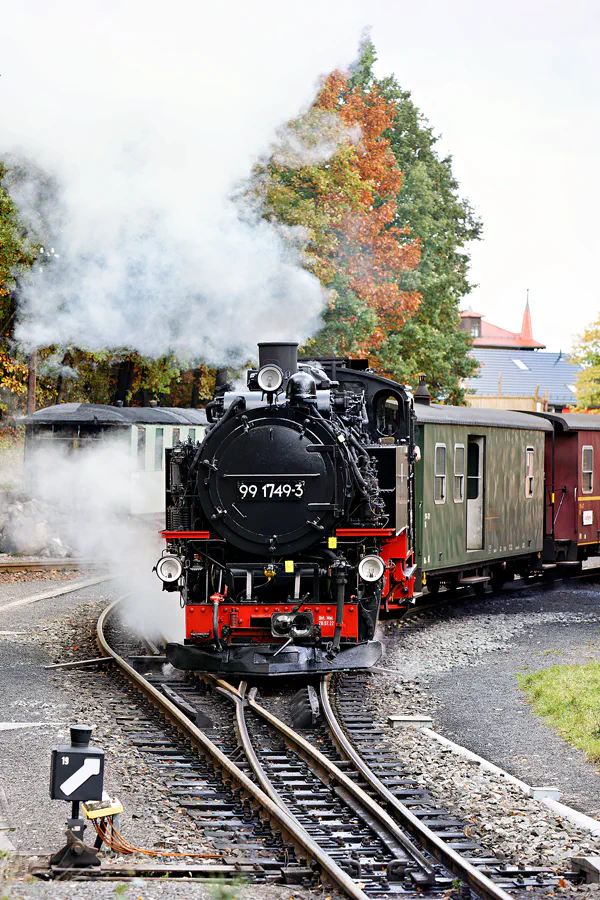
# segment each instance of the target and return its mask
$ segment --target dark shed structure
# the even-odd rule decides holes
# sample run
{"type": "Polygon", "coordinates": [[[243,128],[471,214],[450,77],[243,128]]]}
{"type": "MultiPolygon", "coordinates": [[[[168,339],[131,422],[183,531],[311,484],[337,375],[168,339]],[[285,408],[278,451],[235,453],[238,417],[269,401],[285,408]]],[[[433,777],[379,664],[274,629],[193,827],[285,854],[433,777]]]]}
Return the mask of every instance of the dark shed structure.
{"type": "Polygon", "coordinates": [[[34,459],[39,452],[56,448],[67,454],[90,452],[109,441],[119,443],[131,461],[131,487],[128,507],[131,514],[146,514],[162,512],[164,508],[165,486],[164,469],[165,451],[181,440],[202,441],[207,420],[205,410],[156,407],[123,407],[83,403],[64,403],[41,409],[19,420],[26,427],[25,448],[25,469],[29,487],[33,488],[35,473],[34,459]]]}

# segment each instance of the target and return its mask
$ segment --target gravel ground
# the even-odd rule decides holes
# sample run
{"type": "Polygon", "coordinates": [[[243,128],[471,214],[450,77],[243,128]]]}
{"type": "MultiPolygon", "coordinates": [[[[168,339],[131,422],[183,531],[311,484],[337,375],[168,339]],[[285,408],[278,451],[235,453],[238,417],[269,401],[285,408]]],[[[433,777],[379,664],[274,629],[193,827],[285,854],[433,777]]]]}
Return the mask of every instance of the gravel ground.
{"type": "MultiPolygon", "coordinates": [[[[135,845],[150,848],[160,845],[170,849],[214,852],[212,847],[204,847],[189,818],[169,801],[160,799],[167,789],[115,720],[115,691],[111,675],[77,669],[50,672],[42,667],[54,661],[64,661],[98,655],[90,633],[100,610],[120,593],[117,584],[112,582],[2,613],[0,604],[0,664],[0,698],[5,722],[0,724],[0,785],[6,793],[9,824],[15,829],[8,834],[18,851],[46,858],[64,842],[63,827],[70,808],[48,798],[50,749],[56,744],[68,742],[68,724],[78,721],[94,725],[92,742],[106,749],[105,786],[111,796],[118,796],[126,808],[122,820],[122,833],[135,845]],[[8,723],[42,723],[33,727],[6,729],[8,723]]],[[[254,885],[241,886],[230,894],[196,883],[135,882],[130,884],[56,883],[27,882],[21,860],[13,858],[0,873],[0,898],[36,900],[97,900],[117,897],[116,888],[126,897],[147,899],[160,898],[210,898],[216,900],[303,900],[339,897],[329,891],[254,885]]],[[[31,594],[31,585],[14,583],[10,588],[0,585],[0,603],[31,594]]],[[[116,863],[136,863],[136,856],[115,859],[116,863]]],[[[186,861],[165,859],[161,862],[180,864],[186,861]]],[[[235,848],[225,849],[228,856],[236,856],[235,848]]],[[[125,697],[119,711],[125,713],[127,701],[125,697]]],[[[93,834],[89,826],[86,835],[90,842],[93,834]]],[[[201,864],[201,860],[188,858],[191,864],[201,864]]]]}
{"type": "MultiPolygon", "coordinates": [[[[0,629],[8,628],[6,624],[18,612],[11,610],[3,611],[2,606],[16,600],[34,596],[50,591],[71,587],[72,583],[102,576],[94,573],[68,573],[62,572],[51,578],[31,578],[12,582],[8,580],[15,573],[0,573],[0,629]]],[[[21,607],[30,630],[33,621],[36,630],[40,622],[70,610],[93,596],[80,591],[45,601],[38,601],[31,608],[21,607]],[[72,601],[76,597],[76,604],[72,601]]],[[[97,586],[103,590],[102,597],[110,590],[111,581],[107,581],[97,586]]],[[[32,573],[28,576],[39,575],[43,576],[47,573],[32,573]]],[[[113,589],[111,596],[117,596],[113,589]]],[[[94,590],[95,586],[87,590],[94,590]]]]}
{"type": "MultiPolygon", "coordinates": [[[[531,591],[458,604],[444,611],[443,618],[423,617],[417,622],[389,623],[384,627],[386,648],[384,665],[394,671],[390,676],[372,677],[370,694],[383,722],[392,713],[428,712],[433,716],[435,729],[534,786],[555,785],[562,791],[561,801],[591,816],[600,816],[600,779],[597,768],[535,716],[517,688],[515,674],[520,671],[531,671],[560,662],[578,662],[600,658],[600,588],[577,585],[549,591],[531,591]]],[[[478,765],[463,759],[416,730],[395,731],[388,727],[387,737],[397,745],[412,772],[459,815],[485,847],[502,851],[510,862],[562,865],[571,856],[600,854],[600,842],[553,815],[546,806],[529,799],[502,778],[481,771],[478,765]]]]}
{"type": "Polygon", "coordinates": [[[95,883],[91,882],[65,883],[16,882],[8,874],[4,883],[0,880],[0,886],[3,890],[2,900],[64,900],[117,900],[118,896],[130,900],[341,900],[340,895],[324,889],[306,890],[296,886],[284,887],[269,885],[241,885],[236,889],[226,884],[204,887],[200,883],[196,884],[160,880],[146,881],[137,878],[131,882],[95,883]],[[230,893],[226,892],[229,886],[230,893]]]}
{"type": "Polygon", "coordinates": [[[88,601],[61,617],[46,620],[33,636],[7,636],[2,662],[7,671],[0,670],[0,681],[8,691],[6,707],[10,721],[53,720],[49,726],[0,733],[0,748],[9,764],[10,777],[7,792],[10,813],[17,827],[10,837],[17,849],[46,853],[56,848],[68,807],[48,798],[47,789],[50,748],[57,743],[69,743],[69,723],[80,722],[93,725],[92,743],[105,749],[105,788],[112,797],[117,796],[126,808],[122,818],[122,832],[134,845],[151,849],[159,842],[176,851],[205,849],[191,830],[191,821],[172,804],[159,798],[168,792],[159,775],[154,777],[146,759],[131,743],[127,734],[115,721],[115,698],[122,696],[122,707],[117,698],[117,711],[127,713],[127,698],[116,689],[110,673],[96,670],[67,669],[49,672],[42,667],[50,662],[89,658],[99,654],[91,637],[98,614],[112,595],[95,596],[91,591],[88,601]],[[44,796],[30,789],[32,783],[44,785],[44,796]],[[26,681],[22,675],[24,669],[27,673],[26,681]],[[24,687],[24,697],[18,692],[24,687]]]}
{"type": "MultiPolygon", "coordinates": [[[[518,595],[455,606],[444,621],[425,620],[412,626],[387,625],[385,665],[395,671],[389,676],[373,676],[369,694],[383,718],[392,711],[431,711],[438,729],[533,784],[557,781],[565,800],[593,815],[600,806],[597,771],[533,716],[514,685],[514,672],[527,666],[531,670],[560,660],[600,657],[600,588],[576,588],[518,595]]],[[[68,670],[51,674],[42,667],[50,661],[96,655],[85,637],[100,608],[120,593],[112,582],[3,613],[0,605],[0,630],[29,633],[0,635],[0,698],[5,722],[44,722],[41,726],[0,732],[1,779],[15,831],[9,835],[18,848],[46,854],[60,846],[66,807],[47,798],[50,747],[66,739],[68,724],[78,719],[95,724],[93,741],[107,750],[107,790],[124,801],[123,831],[137,845],[152,847],[158,840],[183,849],[190,847],[189,820],[166,802],[159,818],[154,812],[159,784],[114,720],[114,707],[102,685],[106,676],[68,670]]],[[[511,785],[447,751],[418,732],[387,732],[396,745],[409,770],[463,820],[475,839],[513,864],[562,865],[573,855],[600,855],[600,844],[558,818],[538,802],[527,799],[511,785]]],[[[26,884],[6,873],[4,897],[48,900],[115,897],[115,884],[26,884]]],[[[198,884],[144,884],[124,885],[125,895],[133,898],[216,897],[198,884]]],[[[238,893],[241,900],[280,900],[335,896],[322,891],[251,886],[238,893]]],[[[0,604],[32,592],[29,584],[0,585],[0,604]]]]}
{"type": "MultiPolygon", "coordinates": [[[[83,570],[74,569],[64,570],[59,568],[41,571],[15,570],[0,572],[0,590],[5,594],[8,585],[12,586],[18,583],[32,584],[33,583],[42,583],[50,588],[49,581],[54,588],[54,582],[67,582],[92,576],[89,569],[83,570]]],[[[10,599],[16,599],[14,596],[10,599]]]]}

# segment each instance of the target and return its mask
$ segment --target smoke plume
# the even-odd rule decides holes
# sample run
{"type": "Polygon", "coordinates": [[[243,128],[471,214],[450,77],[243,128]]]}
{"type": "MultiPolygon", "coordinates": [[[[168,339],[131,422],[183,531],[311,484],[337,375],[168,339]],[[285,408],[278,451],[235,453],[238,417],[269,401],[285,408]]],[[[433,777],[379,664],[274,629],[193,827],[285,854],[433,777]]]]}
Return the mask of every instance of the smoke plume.
{"type": "MultiPolygon", "coordinates": [[[[126,619],[142,634],[149,637],[163,636],[181,640],[184,636],[184,620],[177,593],[163,593],[161,583],[152,569],[165,547],[157,532],[162,525],[161,516],[130,517],[130,509],[156,509],[156,493],[146,471],[136,472],[128,438],[98,441],[75,452],[68,453],[58,441],[42,445],[28,456],[28,478],[33,494],[43,506],[45,532],[53,533],[83,558],[96,561],[115,578],[118,591],[126,596],[124,607],[126,619]]],[[[16,521],[21,533],[11,535],[14,540],[33,541],[41,525],[33,518],[16,521]]]]}
{"type": "Polygon", "coordinates": [[[271,0],[235,5],[176,0],[166,6],[157,0],[93,0],[89,2],[26,0],[3,9],[3,45],[0,87],[0,155],[19,160],[27,176],[11,187],[25,220],[45,229],[44,240],[54,251],[50,264],[35,267],[31,283],[24,287],[18,338],[26,345],[72,344],[91,349],[127,346],[154,357],[173,351],[182,359],[202,359],[214,363],[245,361],[252,353],[257,339],[306,338],[317,326],[325,297],[317,280],[301,268],[301,249],[249,208],[239,209],[239,184],[250,175],[254,162],[266,154],[279,127],[311,103],[321,74],[351,61],[363,21],[363,0],[307,1],[297,8],[271,0]],[[39,187],[39,171],[46,173],[58,195],[53,204],[39,187]]]}

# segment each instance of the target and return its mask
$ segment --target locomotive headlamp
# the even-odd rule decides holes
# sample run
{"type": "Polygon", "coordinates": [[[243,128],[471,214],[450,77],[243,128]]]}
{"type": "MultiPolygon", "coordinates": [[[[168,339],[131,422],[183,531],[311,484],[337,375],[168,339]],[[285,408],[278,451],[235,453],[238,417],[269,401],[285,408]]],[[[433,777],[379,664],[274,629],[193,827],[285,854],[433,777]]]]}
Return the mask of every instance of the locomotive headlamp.
{"type": "Polygon", "coordinates": [[[158,577],[165,583],[172,583],[177,581],[181,576],[183,569],[182,563],[177,557],[168,555],[161,558],[157,564],[156,569],[158,577]]]}
{"type": "Polygon", "coordinates": [[[273,614],[271,620],[271,631],[273,636],[280,637],[286,636],[289,634],[294,618],[292,614],[273,614]]]}
{"type": "Polygon", "coordinates": [[[381,579],[385,571],[385,564],[383,559],[376,555],[366,555],[360,561],[358,567],[358,573],[362,580],[369,583],[375,582],[381,579]]]}
{"type": "Polygon", "coordinates": [[[295,640],[302,640],[312,637],[314,620],[311,612],[292,612],[290,613],[274,613],[271,618],[271,632],[274,637],[289,637],[295,640]]]}
{"type": "Polygon", "coordinates": [[[296,639],[306,639],[311,637],[313,632],[313,618],[312,613],[297,613],[295,617],[290,629],[290,636],[296,639]]]}
{"type": "Polygon", "coordinates": [[[257,382],[262,391],[269,392],[277,391],[281,386],[283,382],[283,372],[277,365],[271,364],[267,364],[260,369],[257,376],[257,382]]]}

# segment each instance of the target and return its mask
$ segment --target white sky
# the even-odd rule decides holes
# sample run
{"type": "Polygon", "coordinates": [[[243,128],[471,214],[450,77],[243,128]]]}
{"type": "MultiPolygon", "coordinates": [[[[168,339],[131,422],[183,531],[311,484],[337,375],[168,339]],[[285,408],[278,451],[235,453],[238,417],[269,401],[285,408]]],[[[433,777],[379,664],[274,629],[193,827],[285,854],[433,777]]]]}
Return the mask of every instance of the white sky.
{"type": "Polygon", "coordinates": [[[518,332],[529,287],[534,336],[553,350],[569,350],[575,336],[600,312],[598,275],[600,195],[597,167],[600,136],[600,89],[599,76],[600,3],[575,0],[569,3],[507,0],[503,3],[425,0],[410,5],[391,0],[375,0],[371,13],[372,37],[379,53],[378,75],[394,73],[442,138],[441,152],[453,154],[453,171],[484,224],[484,240],[472,247],[472,280],[479,285],[470,296],[470,305],[493,323],[518,332]]]}
{"type": "MultiPolygon", "coordinates": [[[[145,220],[148,183],[159,210],[163,187],[165,209],[198,251],[200,279],[190,263],[189,282],[206,286],[207,263],[237,322],[241,313],[234,290],[238,281],[259,312],[259,331],[264,331],[265,315],[239,273],[241,254],[229,231],[202,233],[207,197],[224,192],[269,144],[275,128],[309,102],[317,74],[350,63],[363,26],[370,25],[379,56],[378,74],[394,73],[442,138],[439,150],[453,155],[455,176],[484,223],[484,240],[473,246],[472,280],[479,285],[467,301],[493,323],[519,331],[528,287],[535,336],[551,349],[570,349],[574,336],[599,315],[597,263],[600,192],[595,168],[600,132],[598,58],[600,3],[596,0],[495,0],[307,0],[298,8],[270,0],[221,5],[205,0],[173,0],[167,16],[161,0],[55,0],[27,0],[9,5],[0,81],[0,153],[18,144],[42,163],[51,155],[60,161],[70,188],[71,224],[84,246],[109,246],[80,228],[103,227],[114,239],[115,257],[125,258],[118,229],[122,209],[145,220]],[[136,170],[142,189],[135,195],[137,180],[120,167],[118,150],[144,148],[147,165],[136,170]],[[221,237],[221,255],[212,252],[221,237]]],[[[268,252],[247,254],[263,280],[268,252]]],[[[40,317],[54,326],[55,314],[45,292],[40,317]]],[[[89,295],[74,264],[75,301],[89,295]]],[[[156,292],[157,316],[164,321],[164,293],[156,292]]],[[[128,335],[140,330],[133,307],[134,324],[126,323],[128,335]]],[[[146,331],[156,336],[162,330],[148,319],[146,331]]],[[[72,327],[75,312],[69,308],[63,317],[72,327]]],[[[222,314],[226,336],[235,330],[222,314]]],[[[289,339],[294,323],[281,322],[289,339]]],[[[89,331],[87,319],[80,317],[83,334],[89,331]]],[[[189,332],[198,348],[198,328],[189,332]]],[[[306,297],[294,289],[301,305],[306,297]]]]}

